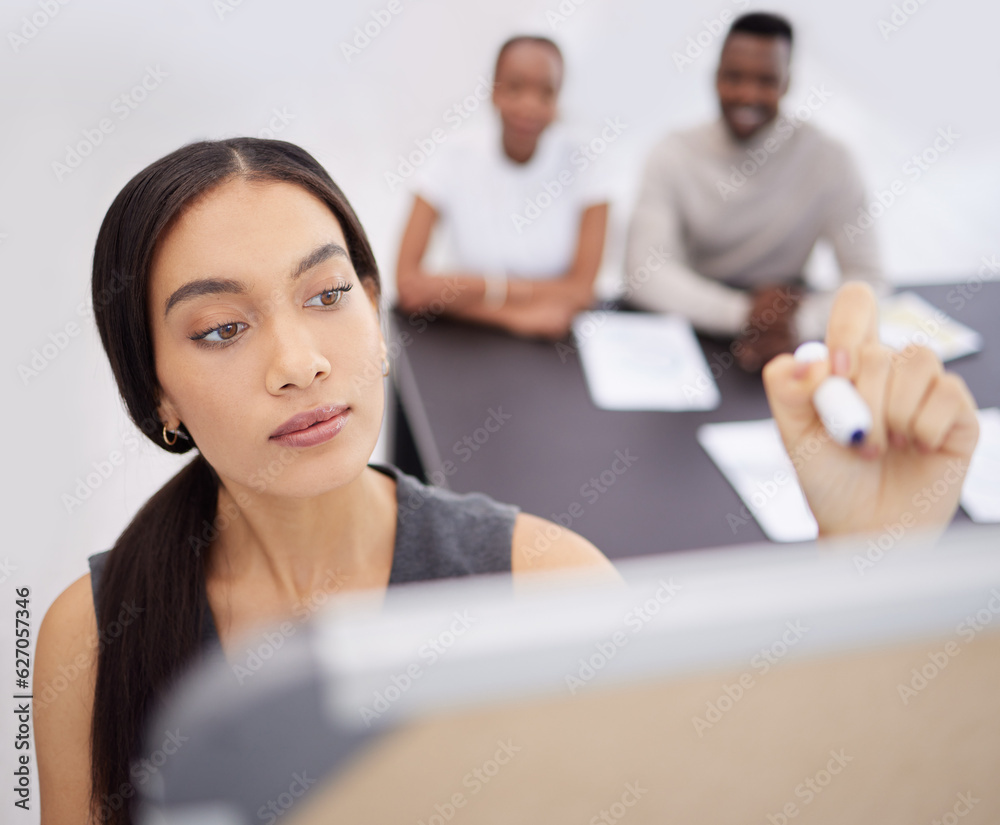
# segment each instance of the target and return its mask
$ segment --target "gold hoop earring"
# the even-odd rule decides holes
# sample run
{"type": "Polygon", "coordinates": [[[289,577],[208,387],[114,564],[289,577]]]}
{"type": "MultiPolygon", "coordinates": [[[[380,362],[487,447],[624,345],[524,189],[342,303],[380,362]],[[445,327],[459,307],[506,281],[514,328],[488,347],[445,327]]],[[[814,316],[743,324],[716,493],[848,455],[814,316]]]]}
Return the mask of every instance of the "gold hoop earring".
{"type": "Polygon", "coordinates": [[[173,440],[168,440],[167,435],[168,431],[165,424],[164,423],[162,434],[163,441],[169,446],[173,446],[177,442],[178,438],[178,430],[170,431],[173,435],[173,440]]]}
{"type": "Polygon", "coordinates": [[[382,376],[385,377],[389,375],[390,367],[389,362],[384,357],[382,360],[382,376]]]}

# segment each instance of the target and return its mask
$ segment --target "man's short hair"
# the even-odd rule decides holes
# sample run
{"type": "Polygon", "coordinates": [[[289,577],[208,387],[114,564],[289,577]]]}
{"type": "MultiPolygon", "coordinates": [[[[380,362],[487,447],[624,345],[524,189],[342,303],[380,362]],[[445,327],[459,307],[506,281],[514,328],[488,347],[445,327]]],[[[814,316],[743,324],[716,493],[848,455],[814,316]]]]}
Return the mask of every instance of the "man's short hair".
{"type": "Polygon", "coordinates": [[[793,30],[791,24],[783,17],[767,13],[749,13],[738,18],[732,23],[727,36],[737,33],[745,33],[765,37],[781,37],[787,40],[791,46],[793,39],[793,30]]]}

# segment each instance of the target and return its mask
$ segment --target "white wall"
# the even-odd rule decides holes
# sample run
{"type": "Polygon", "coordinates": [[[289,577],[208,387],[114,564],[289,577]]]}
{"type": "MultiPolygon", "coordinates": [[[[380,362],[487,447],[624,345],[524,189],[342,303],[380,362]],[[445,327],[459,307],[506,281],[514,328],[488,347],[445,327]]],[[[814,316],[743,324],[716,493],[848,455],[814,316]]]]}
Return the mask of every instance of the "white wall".
{"type": "MultiPolygon", "coordinates": [[[[103,213],[121,186],[144,165],[192,139],[261,133],[281,111],[288,116],[274,136],[301,143],[319,158],[345,190],[365,223],[389,284],[399,231],[409,204],[404,190],[391,191],[384,178],[397,159],[438,126],[450,129],[444,113],[475,91],[479,76],[490,73],[497,46],[513,32],[548,33],[561,43],[569,60],[563,107],[566,118],[597,130],[604,117],[618,117],[629,126],[605,158],[619,183],[608,269],[614,275],[622,229],[643,155],[659,133],[715,115],[711,78],[719,43],[717,38],[682,72],[671,55],[707,32],[724,11],[741,11],[748,0],[689,3],[624,0],[472,2],[460,0],[393,0],[400,13],[349,62],[341,48],[386,2],[185,0],[181,2],[6,0],[0,13],[0,72],[3,103],[0,262],[4,276],[4,433],[8,457],[3,500],[8,537],[0,557],[14,571],[0,586],[10,605],[14,587],[31,586],[35,629],[56,594],[86,570],[85,556],[108,547],[140,504],[182,463],[135,436],[122,410],[93,325],[78,315],[87,298],[92,249],[103,213]],[[69,512],[61,497],[116,450],[126,458],[82,505],[69,512]],[[51,165],[107,117],[114,128],[77,168],[59,178],[51,165]],[[17,369],[74,320],[82,329],[37,375],[24,379],[17,369]],[[152,88],[133,111],[113,102],[145,79],[152,88]],[[47,21],[32,38],[14,43],[27,15],[47,21]],[[571,11],[563,20],[551,22],[546,12],[571,11]]],[[[872,188],[889,186],[910,156],[929,146],[939,128],[953,128],[961,138],[879,221],[889,270],[897,281],[962,278],[998,249],[1000,165],[997,160],[998,111],[993,92],[1000,7],[985,0],[906,0],[915,12],[900,29],[883,37],[878,26],[894,12],[889,0],[849,0],[824,4],[780,1],[764,7],[788,13],[798,27],[793,84],[787,103],[794,107],[815,83],[827,86],[833,97],[816,115],[817,122],[851,143],[872,188]]],[[[9,714],[0,716],[0,739],[9,743],[9,714]]],[[[10,642],[10,620],[1,622],[0,638],[10,642]]],[[[12,764],[12,752],[4,750],[0,765],[12,764]]]]}

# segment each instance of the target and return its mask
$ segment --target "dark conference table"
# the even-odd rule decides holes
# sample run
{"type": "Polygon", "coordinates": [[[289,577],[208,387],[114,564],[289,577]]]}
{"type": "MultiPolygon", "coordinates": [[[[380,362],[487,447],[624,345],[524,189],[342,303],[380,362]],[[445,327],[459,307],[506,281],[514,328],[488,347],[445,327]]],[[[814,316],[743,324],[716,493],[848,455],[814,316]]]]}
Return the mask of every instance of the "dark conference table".
{"type": "MultiPolygon", "coordinates": [[[[543,517],[559,521],[586,537],[612,559],[767,540],[728,482],[695,439],[697,428],[704,423],[748,420],[771,417],[760,378],[732,366],[716,376],[722,399],[717,409],[703,412],[623,412],[597,409],[591,401],[573,339],[558,344],[519,339],[502,332],[436,317],[432,322],[393,314],[390,346],[396,391],[425,477],[431,482],[459,492],[479,491],[543,517]]],[[[917,293],[984,337],[983,351],[948,363],[947,368],[965,377],[981,408],[1000,405],[1000,283],[990,282],[990,271],[961,283],[911,288],[917,293]]],[[[725,364],[729,355],[726,343],[699,337],[708,364],[725,364]]],[[[407,469],[403,443],[393,459],[407,469]]],[[[955,520],[969,521],[961,509],[955,520]]]]}

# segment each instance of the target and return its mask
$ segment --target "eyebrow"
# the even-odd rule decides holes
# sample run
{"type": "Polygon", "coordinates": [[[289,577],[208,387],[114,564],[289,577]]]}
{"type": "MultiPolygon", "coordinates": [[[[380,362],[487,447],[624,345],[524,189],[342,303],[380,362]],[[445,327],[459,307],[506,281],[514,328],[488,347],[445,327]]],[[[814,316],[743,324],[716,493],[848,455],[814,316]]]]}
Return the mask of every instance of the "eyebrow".
{"type": "MultiPolygon", "coordinates": [[[[204,278],[191,281],[181,286],[170,295],[165,304],[164,318],[173,307],[181,302],[205,295],[224,294],[247,294],[249,289],[246,283],[240,280],[223,278],[204,278]]],[[[290,280],[295,280],[309,270],[336,256],[350,262],[350,256],[344,247],[339,244],[331,242],[319,246],[297,263],[290,272],[290,280]]]]}

